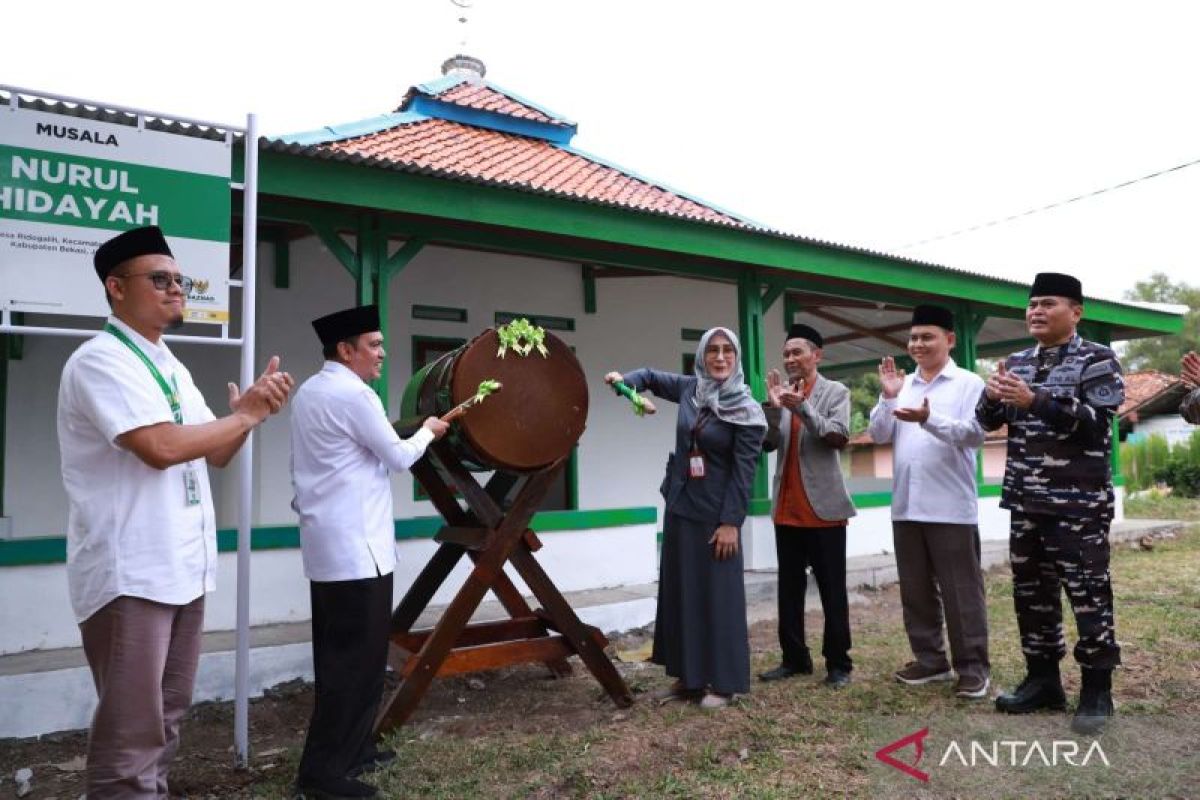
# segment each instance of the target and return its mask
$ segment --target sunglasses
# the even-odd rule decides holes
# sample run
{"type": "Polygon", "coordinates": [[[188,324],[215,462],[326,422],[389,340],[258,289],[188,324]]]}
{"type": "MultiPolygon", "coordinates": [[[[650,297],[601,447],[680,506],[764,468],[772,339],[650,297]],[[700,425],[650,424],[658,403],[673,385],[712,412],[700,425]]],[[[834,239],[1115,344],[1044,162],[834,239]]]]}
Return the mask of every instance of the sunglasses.
{"type": "Polygon", "coordinates": [[[150,271],[152,272],[135,273],[113,276],[121,278],[146,277],[150,279],[156,290],[166,291],[172,283],[178,286],[184,294],[190,294],[195,281],[190,277],[163,271],[150,271]]]}

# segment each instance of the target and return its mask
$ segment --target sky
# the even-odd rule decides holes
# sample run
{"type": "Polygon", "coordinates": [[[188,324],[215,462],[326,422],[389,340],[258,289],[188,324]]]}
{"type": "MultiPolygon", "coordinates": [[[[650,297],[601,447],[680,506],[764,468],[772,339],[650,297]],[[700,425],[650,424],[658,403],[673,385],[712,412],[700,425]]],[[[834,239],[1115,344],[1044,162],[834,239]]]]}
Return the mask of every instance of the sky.
{"type": "Polygon", "coordinates": [[[437,78],[444,58],[464,50],[485,60],[488,80],[578,122],[574,146],[776,229],[1023,281],[1045,269],[1075,272],[1089,295],[1115,298],[1155,271],[1200,285],[1200,164],[1006,223],[989,223],[1200,159],[1199,46],[1200,4],[1186,1],[1013,0],[1003,3],[874,0],[865,2],[644,0],[406,0],[328,4],[253,2],[8,3],[2,15],[6,34],[0,53],[0,83],[234,124],[253,111],[263,133],[280,135],[393,111],[410,85],[437,78]]]}

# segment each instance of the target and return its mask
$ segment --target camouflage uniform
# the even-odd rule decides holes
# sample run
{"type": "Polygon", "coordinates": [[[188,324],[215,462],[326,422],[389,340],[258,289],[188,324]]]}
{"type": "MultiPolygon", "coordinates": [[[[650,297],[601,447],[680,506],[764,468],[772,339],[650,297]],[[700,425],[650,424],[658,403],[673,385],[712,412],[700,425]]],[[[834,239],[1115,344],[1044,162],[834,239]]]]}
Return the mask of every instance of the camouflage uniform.
{"type": "Polygon", "coordinates": [[[1180,407],[1179,412],[1185,420],[1193,424],[1200,424],[1200,388],[1194,388],[1185,397],[1180,407]]]}
{"type": "Polygon", "coordinates": [[[1111,477],[1111,421],[1125,394],[1120,366],[1112,349],[1074,336],[1066,344],[1051,348],[1036,346],[1010,356],[1005,362],[1007,371],[1023,379],[1036,393],[1028,412],[982,396],[975,412],[980,424],[990,431],[1008,423],[1007,459],[1000,505],[1012,511],[1010,549],[1016,607],[1023,651],[1027,656],[1057,661],[1067,654],[1062,623],[1061,590],[1065,588],[1074,611],[1080,638],[1073,655],[1082,666],[1109,670],[1120,662],[1120,650],[1115,638],[1108,537],[1115,501],[1111,477]]]}

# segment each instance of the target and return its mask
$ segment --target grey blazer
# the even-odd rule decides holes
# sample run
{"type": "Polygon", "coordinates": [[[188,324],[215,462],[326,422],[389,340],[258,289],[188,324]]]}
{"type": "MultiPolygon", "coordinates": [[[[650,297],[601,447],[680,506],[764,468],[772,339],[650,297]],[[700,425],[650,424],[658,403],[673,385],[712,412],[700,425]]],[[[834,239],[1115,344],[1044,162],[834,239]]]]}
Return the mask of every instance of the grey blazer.
{"type": "MultiPolygon", "coordinates": [[[[827,520],[849,519],[857,514],[846,488],[840,465],[839,451],[849,440],[850,392],[845,385],[825,378],[818,373],[811,395],[800,406],[802,436],[799,448],[799,472],[809,501],[818,517],[827,520]]],[[[768,429],[763,450],[778,452],[772,490],[772,517],[775,512],[791,434],[791,412],[785,408],[773,408],[764,404],[768,422],[768,429]]]]}

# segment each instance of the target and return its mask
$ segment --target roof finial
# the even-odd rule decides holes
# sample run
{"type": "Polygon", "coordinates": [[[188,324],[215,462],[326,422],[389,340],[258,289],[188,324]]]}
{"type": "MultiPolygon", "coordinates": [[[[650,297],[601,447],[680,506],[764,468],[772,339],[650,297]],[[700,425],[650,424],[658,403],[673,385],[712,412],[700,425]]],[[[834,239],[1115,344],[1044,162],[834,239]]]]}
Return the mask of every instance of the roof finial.
{"type": "Polygon", "coordinates": [[[443,75],[463,75],[470,81],[474,83],[481,83],[486,73],[485,63],[479,58],[463,54],[458,54],[442,62],[441,69],[443,75]]]}
{"type": "Polygon", "coordinates": [[[458,46],[459,54],[442,63],[442,75],[463,75],[472,83],[482,83],[486,70],[484,63],[480,59],[464,54],[468,48],[468,11],[474,6],[474,0],[449,0],[454,6],[461,10],[456,20],[461,26],[462,36],[458,46]]]}

